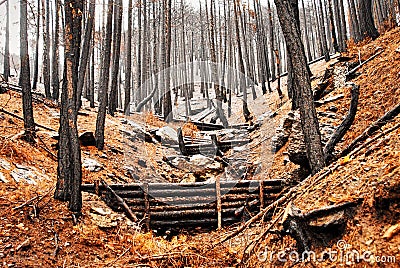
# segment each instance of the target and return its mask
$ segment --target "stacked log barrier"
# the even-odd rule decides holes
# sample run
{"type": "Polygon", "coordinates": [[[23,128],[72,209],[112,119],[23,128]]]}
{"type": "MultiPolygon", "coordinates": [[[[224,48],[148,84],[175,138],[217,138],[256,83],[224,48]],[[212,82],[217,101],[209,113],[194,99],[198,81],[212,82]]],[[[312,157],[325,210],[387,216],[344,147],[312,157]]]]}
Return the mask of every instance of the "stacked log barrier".
{"type": "MultiPolygon", "coordinates": [[[[189,183],[181,184],[159,183],[140,184],[136,183],[137,184],[109,185],[125,202],[136,216],[147,230],[154,229],[166,229],[199,227],[203,227],[208,229],[217,227],[216,183],[189,183]]],[[[233,224],[242,221],[244,211],[251,214],[255,214],[278,198],[283,188],[283,180],[266,180],[264,181],[221,181],[222,222],[223,226],[233,224]]],[[[96,184],[88,184],[82,186],[82,190],[91,193],[96,193],[114,210],[120,212],[124,211],[120,204],[115,198],[104,186],[96,184]]]]}

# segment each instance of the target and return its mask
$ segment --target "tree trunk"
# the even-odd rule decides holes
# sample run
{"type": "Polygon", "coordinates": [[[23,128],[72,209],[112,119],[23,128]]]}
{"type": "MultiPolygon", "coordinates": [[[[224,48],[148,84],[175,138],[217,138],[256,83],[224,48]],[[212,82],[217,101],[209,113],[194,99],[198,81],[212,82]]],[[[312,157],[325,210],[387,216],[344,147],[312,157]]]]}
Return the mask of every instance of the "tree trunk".
{"type": "Polygon", "coordinates": [[[108,6],[106,27],[106,31],[105,38],[103,44],[103,56],[101,69],[101,73],[99,87],[99,105],[97,118],[96,123],[96,133],[95,131],[96,145],[99,151],[104,149],[104,131],[105,125],[106,111],[108,99],[109,73],[111,57],[112,28],[113,8],[114,4],[113,0],[108,0],[108,6]]]}
{"type": "Polygon", "coordinates": [[[165,78],[165,83],[163,101],[163,105],[164,121],[168,122],[172,121],[173,117],[172,108],[171,92],[170,85],[170,69],[169,71],[171,56],[171,26],[172,0],[163,0],[164,4],[164,14],[165,40],[161,40],[165,43],[165,52],[163,52],[164,62],[164,66],[163,70],[166,70],[164,80],[165,78]]]}
{"type": "Polygon", "coordinates": [[[251,115],[247,105],[247,89],[245,79],[245,70],[241,45],[239,28],[238,13],[239,12],[238,7],[236,0],[232,0],[234,1],[234,16],[236,32],[236,36],[238,48],[238,52],[239,72],[240,70],[239,79],[239,87],[243,94],[242,104],[243,110],[243,115],[246,121],[246,122],[250,120],[251,120],[251,115]]]}
{"type": "Polygon", "coordinates": [[[116,0],[116,7],[114,10],[114,31],[113,54],[113,63],[111,73],[111,87],[109,100],[108,109],[109,114],[113,116],[116,111],[118,102],[117,96],[118,80],[119,68],[120,54],[122,23],[123,4],[122,0],[116,0]]]}
{"type": "Polygon", "coordinates": [[[62,89],[60,118],[58,162],[58,176],[55,193],[55,198],[69,202],[69,209],[73,212],[80,214],[82,206],[82,199],[81,188],[82,178],[80,145],[78,137],[77,124],[77,112],[76,105],[79,61],[81,34],[81,29],[82,13],[79,12],[83,7],[82,1],[74,0],[66,0],[64,9],[65,15],[65,31],[64,72],[64,77],[62,89]]]}
{"type": "Polygon", "coordinates": [[[78,111],[81,107],[82,103],[81,99],[86,73],[87,66],[89,59],[90,46],[93,33],[92,34],[95,15],[95,3],[94,1],[90,1],[89,6],[89,12],[88,17],[86,21],[86,26],[84,38],[82,47],[82,51],[80,59],[79,70],[79,74],[77,92],[77,102],[76,104],[78,111]]]}
{"type": "Polygon", "coordinates": [[[20,84],[22,88],[22,96],[23,112],[24,122],[25,136],[28,141],[33,141],[35,134],[35,124],[33,114],[32,100],[32,96],[30,82],[30,67],[28,50],[27,19],[27,0],[21,0],[20,3],[20,59],[21,63],[20,78],[20,84]]]}
{"type": "MultiPolygon", "coordinates": [[[[4,69],[3,73],[4,79],[7,83],[10,76],[10,62],[9,43],[9,0],[7,0],[6,3],[6,27],[5,40],[4,59],[3,66],[4,64],[4,69]]],[[[37,46],[38,44],[38,39],[37,41],[37,46]]]]}
{"type": "Polygon", "coordinates": [[[360,31],[362,36],[362,40],[368,37],[375,39],[379,36],[379,34],[374,24],[374,22],[372,14],[372,0],[366,0],[362,1],[358,1],[359,7],[358,6],[359,14],[359,19],[360,31]]]}
{"type": "Polygon", "coordinates": [[[52,97],[53,99],[58,101],[59,97],[59,83],[60,85],[59,76],[59,20],[60,4],[60,0],[55,0],[55,17],[54,34],[53,38],[52,55],[52,91],[53,89],[52,97]]]}
{"type": "Polygon", "coordinates": [[[359,22],[356,9],[355,0],[349,0],[349,8],[351,20],[351,28],[353,35],[354,40],[355,42],[359,42],[362,39],[359,27],[359,22]]]}
{"type": "Polygon", "coordinates": [[[39,73],[39,69],[38,71],[39,65],[39,50],[40,30],[40,4],[41,0],[37,0],[37,9],[36,26],[36,38],[35,51],[34,66],[33,64],[34,69],[33,74],[32,89],[35,90],[37,89],[37,84],[39,73]]]}
{"type": "Polygon", "coordinates": [[[126,60],[125,81],[124,87],[125,93],[124,99],[125,97],[124,104],[124,111],[126,116],[130,116],[131,88],[131,83],[132,61],[132,8],[133,8],[132,4],[132,0],[129,0],[128,7],[128,22],[127,37],[127,41],[125,45],[126,47],[126,60]]]}
{"type": "Polygon", "coordinates": [[[50,85],[51,82],[50,77],[50,60],[49,53],[50,45],[49,18],[50,11],[49,8],[49,0],[42,0],[42,7],[43,13],[42,11],[43,25],[43,75],[45,91],[46,98],[51,98],[51,94],[50,85]]]}
{"type": "Polygon", "coordinates": [[[293,9],[291,4],[286,0],[275,0],[276,5],[281,26],[289,52],[288,57],[290,57],[293,65],[293,79],[298,96],[302,127],[309,163],[312,174],[314,174],[324,167],[324,157],[316,112],[311,89],[310,75],[306,67],[307,65],[303,44],[302,44],[300,31],[295,18],[295,12],[293,9]]]}

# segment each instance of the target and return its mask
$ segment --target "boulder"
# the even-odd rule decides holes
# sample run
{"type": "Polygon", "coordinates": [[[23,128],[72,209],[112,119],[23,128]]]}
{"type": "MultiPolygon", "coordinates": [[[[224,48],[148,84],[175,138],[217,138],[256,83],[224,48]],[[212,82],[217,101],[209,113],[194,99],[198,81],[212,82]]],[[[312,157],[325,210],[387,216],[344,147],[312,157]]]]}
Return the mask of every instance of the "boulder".
{"type": "Polygon", "coordinates": [[[289,137],[288,155],[291,162],[292,162],[301,166],[306,167],[308,166],[308,162],[306,150],[304,142],[304,138],[301,125],[300,116],[299,112],[295,110],[294,114],[291,133],[289,137]]]}
{"type": "Polygon", "coordinates": [[[283,119],[276,131],[276,134],[273,136],[271,141],[272,149],[275,152],[279,151],[287,142],[291,133],[292,129],[292,125],[294,120],[294,114],[293,112],[289,112],[283,119]]]}
{"type": "Polygon", "coordinates": [[[172,128],[168,126],[166,126],[159,129],[155,132],[156,137],[163,143],[170,144],[178,144],[178,138],[177,131],[172,128]]]}
{"type": "Polygon", "coordinates": [[[93,132],[83,132],[79,137],[79,139],[81,146],[96,146],[96,141],[93,132]]]}

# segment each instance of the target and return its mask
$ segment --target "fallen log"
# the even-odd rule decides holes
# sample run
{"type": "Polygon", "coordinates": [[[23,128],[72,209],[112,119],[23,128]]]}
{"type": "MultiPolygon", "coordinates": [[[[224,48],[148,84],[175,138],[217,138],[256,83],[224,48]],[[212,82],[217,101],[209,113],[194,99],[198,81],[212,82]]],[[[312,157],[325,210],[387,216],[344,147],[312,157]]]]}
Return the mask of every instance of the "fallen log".
{"type": "MultiPolygon", "coordinates": [[[[13,117],[18,119],[22,121],[24,120],[23,117],[20,116],[5,110],[2,108],[0,108],[0,112],[2,112],[13,117]]],[[[42,128],[49,131],[56,132],[57,132],[57,131],[49,127],[36,123],[35,122],[35,126],[42,128]]]]}
{"type": "Polygon", "coordinates": [[[328,163],[333,159],[333,152],[335,147],[339,141],[343,138],[345,134],[353,123],[356,115],[359,97],[359,92],[360,88],[357,84],[352,84],[351,95],[351,102],[348,114],[339,127],[337,127],[335,131],[332,136],[331,136],[324,149],[325,162],[328,163]]]}
{"type": "Polygon", "coordinates": [[[381,50],[375,54],[357,66],[351,70],[347,72],[345,76],[346,76],[346,80],[348,80],[352,77],[351,76],[355,74],[358,69],[359,69],[364,65],[372,60],[378,56],[385,51],[383,49],[379,49],[381,50]]]}
{"type": "Polygon", "coordinates": [[[316,107],[319,107],[331,102],[333,102],[337,100],[342,99],[345,97],[343,94],[339,94],[339,95],[334,96],[325,100],[321,100],[317,101],[314,102],[316,107]]]}
{"type": "Polygon", "coordinates": [[[382,127],[397,116],[400,112],[400,104],[397,104],[396,106],[389,111],[364,131],[364,132],[351,142],[351,144],[346,147],[339,155],[339,157],[343,157],[347,155],[360,143],[365,141],[366,139],[372,135],[382,127]]]}

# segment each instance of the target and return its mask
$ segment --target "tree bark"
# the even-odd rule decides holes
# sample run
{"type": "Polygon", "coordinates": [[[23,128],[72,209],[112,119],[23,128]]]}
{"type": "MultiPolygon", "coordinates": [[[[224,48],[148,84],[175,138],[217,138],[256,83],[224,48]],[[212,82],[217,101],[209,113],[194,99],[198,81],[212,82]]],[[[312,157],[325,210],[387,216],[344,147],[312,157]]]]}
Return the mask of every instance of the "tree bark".
{"type": "Polygon", "coordinates": [[[172,5],[172,0],[164,0],[164,24],[165,40],[162,41],[165,42],[165,54],[163,51],[164,63],[165,77],[164,76],[165,82],[164,92],[163,99],[163,107],[164,121],[168,122],[172,121],[173,117],[172,108],[171,92],[170,85],[170,70],[169,70],[171,58],[171,25],[172,9],[171,11],[172,5]]]}
{"type": "Polygon", "coordinates": [[[5,40],[4,59],[3,64],[4,69],[3,73],[4,79],[7,83],[10,76],[10,62],[9,43],[9,1],[7,0],[6,5],[6,27],[5,40]]]}
{"type": "Polygon", "coordinates": [[[96,121],[96,130],[95,134],[96,142],[96,147],[100,150],[104,150],[104,131],[105,125],[106,111],[108,99],[109,73],[111,57],[112,28],[113,8],[114,4],[114,0],[108,0],[108,6],[105,38],[103,48],[103,54],[101,70],[101,74],[99,86],[99,104],[98,113],[96,121]]]}
{"type": "Polygon", "coordinates": [[[59,83],[60,85],[59,76],[59,20],[60,4],[60,0],[55,0],[55,17],[54,34],[53,38],[52,55],[52,83],[51,81],[53,93],[52,91],[52,97],[53,99],[58,101],[59,97],[59,83]]]}
{"type": "Polygon", "coordinates": [[[300,31],[295,18],[295,12],[288,0],[275,0],[276,5],[281,26],[289,52],[288,57],[290,57],[293,65],[293,79],[298,96],[301,119],[303,134],[309,163],[312,174],[316,174],[319,170],[323,168],[325,164],[318,121],[312,94],[310,76],[306,67],[307,63],[303,44],[302,44],[300,31]]]}
{"type": "Polygon", "coordinates": [[[80,145],[78,137],[77,124],[77,113],[76,104],[80,48],[82,12],[83,6],[82,1],[76,0],[66,0],[64,9],[65,15],[65,35],[64,42],[65,46],[64,57],[64,78],[62,87],[60,120],[58,162],[58,176],[55,193],[55,198],[69,202],[69,208],[72,212],[80,214],[82,204],[81,185],[82,181],[81,158],[80,145]]]}
{"type": "Polygon", "coordinates": [[[129,0],[128,5],[128,22],[127,37],[127,41],[125,45],[126,47],[126,60],[125,81],[124,88],[125,92],[124,97],[124,112],[126,116],[130,115],[131,90],[131,84],[132,62],[132,11],[133,7],[132,4],[132,0],[129,0]]]}
{"type": "Polygon", "coordinates": [[[30,69],[28,49],[27,20],[27,0],[21,0],[20,3],[20,58],[21,64],[20,79],[20,83],[22,90],[22,96],[23,112],[24,122],[25,136],[28,141],[33,141],[35,134],[35,126],[33,114],[32,99],[32,95],[30,83],[30,69]]]}
{"type": "Polygon", "coordinates": [[[79,70],[79,74],[77,92],[77,101],[76,105],[78,110],[81,108],[82,102],[81,100],[84,83],[87,69],[87,66],[89,59],[91,41],[93,33],[92,34],[95,15],[95,1],[90,1],[89,6],[89,13],[86,22],[86,26],[84,38],[82,47],[82,51],[80,59],[79,70]]]}
{"type": "Polygon", "coordinates": [[[368,37],[375,39],[379,36],[379,33],[375,27],[372,12],[372,0],[366,0],[362,1],[358,1],[359,19],[360,31],[362,36],[362,40],[368,37]]]}
{"type": "Polygon", "coordinates": [[[49,18],[50,11],[49,8],[49,0],[42,0],[42,4],[43,32],[43,78],[46,98],[51,98],[51,94],[50,85],[51,82],[50,77],[50,60],[49,53],[50,45],[49,18]]]}
{"type": "Polygon", "coordinates": [[[123,4],[122,0],[116,0],[116,7],[114,10],[114,31],[113,54],[113,61],[111,73],[111,87],[108,106],[108,110],[109,114],[113,116],[116,111],[118,103],[117,94],[119,68],[120,54],[122,23],[123,4]]]}

